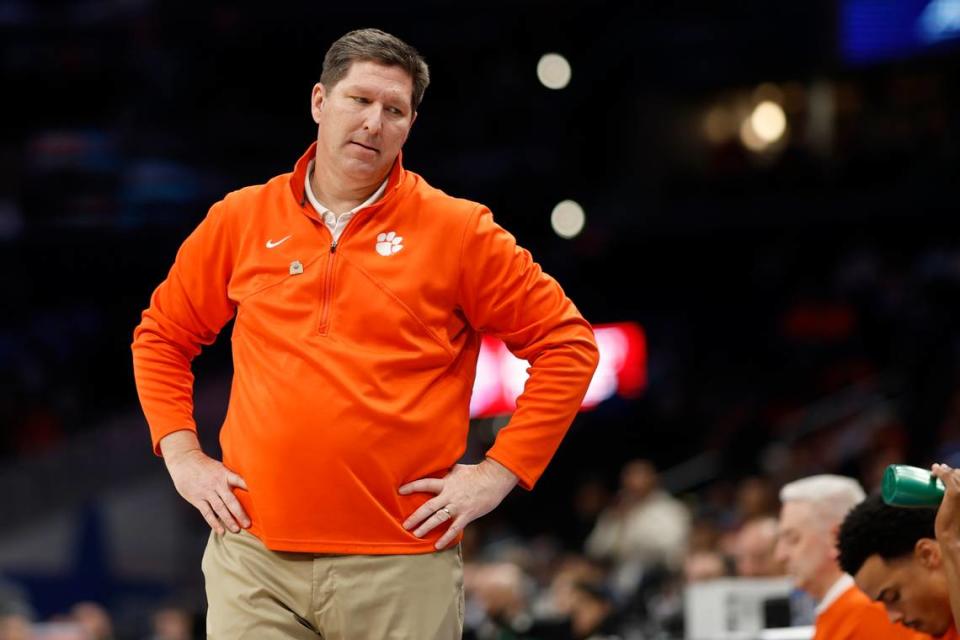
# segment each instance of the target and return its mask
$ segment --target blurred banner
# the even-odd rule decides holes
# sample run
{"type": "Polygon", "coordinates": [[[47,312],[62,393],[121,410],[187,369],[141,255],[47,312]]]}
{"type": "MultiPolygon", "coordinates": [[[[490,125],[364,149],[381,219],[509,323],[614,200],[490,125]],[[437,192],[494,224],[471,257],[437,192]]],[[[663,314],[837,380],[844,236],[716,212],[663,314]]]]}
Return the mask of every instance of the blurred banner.
{"type": "MultiPolygon", "coordinates": [[[[645,333],[638,323],[623,323],[596,325],[594,329],[600,352],[599,363],[582,405],[582,409],[589,409],[614,396],[629,398],[638,396],[646,386],[646,362],[647,358],[645,333]]],[[[481,347],[470,408],[471,418],[481,418],[510,413],[516,408],[516,399],[522,391],[527,378],[529,363],[513,356],[500,340],[485,335],[481,347]]]]}

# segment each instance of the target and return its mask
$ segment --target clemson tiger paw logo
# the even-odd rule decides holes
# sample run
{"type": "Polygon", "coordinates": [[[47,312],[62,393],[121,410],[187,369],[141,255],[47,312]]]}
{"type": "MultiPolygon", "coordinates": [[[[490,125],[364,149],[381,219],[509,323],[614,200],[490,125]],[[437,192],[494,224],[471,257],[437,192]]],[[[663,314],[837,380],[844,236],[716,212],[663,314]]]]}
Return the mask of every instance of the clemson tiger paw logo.
{"type": "Polygon", "coordinates": [[[375,247],[378,254],[382,256],[389,256],[394,254],[403,249],[403,238],[393,231],[378,234],[377,238],[377,242],[375,247]]]}

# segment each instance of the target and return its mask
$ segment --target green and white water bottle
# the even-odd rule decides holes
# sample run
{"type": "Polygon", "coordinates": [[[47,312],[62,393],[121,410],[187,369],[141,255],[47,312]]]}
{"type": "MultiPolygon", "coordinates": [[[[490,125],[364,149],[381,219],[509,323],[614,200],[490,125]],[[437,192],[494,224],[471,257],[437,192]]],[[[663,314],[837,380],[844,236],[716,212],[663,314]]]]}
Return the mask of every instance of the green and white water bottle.
{"type": "Polygon", "coordinates": [[[881,494],[885,503],[892,506],[903,507],[937,507],[942,500],[945,490],[944,484],[927,469],[907,465],[891,464],[885,470],[882,481],[881,494]]]}

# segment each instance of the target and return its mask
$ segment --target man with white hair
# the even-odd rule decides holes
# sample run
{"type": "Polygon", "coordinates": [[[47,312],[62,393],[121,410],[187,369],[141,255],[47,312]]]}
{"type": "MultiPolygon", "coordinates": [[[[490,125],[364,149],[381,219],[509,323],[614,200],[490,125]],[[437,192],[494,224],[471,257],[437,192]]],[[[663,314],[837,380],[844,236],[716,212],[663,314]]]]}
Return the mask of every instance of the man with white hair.
{"type": "Polygon", "coordinates": [[[816,475],[788,483],[780,491],[781,509],[775,555],[785,566],[797,587],[808,593],[817,602],[814,640],[876,640],[885,638],[916,639],[928,637],[890,622],[883,606],[873,601],[855,586],[852,576],[843,572],[837,561],[836,539],[839,526],[846,514],[866,497],[858,482],[850,478],[833,475],[816,475]]]}

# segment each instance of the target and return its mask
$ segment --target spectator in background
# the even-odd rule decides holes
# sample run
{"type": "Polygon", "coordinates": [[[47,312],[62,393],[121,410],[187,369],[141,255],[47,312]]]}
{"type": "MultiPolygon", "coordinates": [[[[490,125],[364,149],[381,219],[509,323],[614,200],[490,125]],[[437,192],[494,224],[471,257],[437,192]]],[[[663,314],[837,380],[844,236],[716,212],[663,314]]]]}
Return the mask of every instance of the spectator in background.
{"type": "Polygon", "coordinates": [[[752,476],[744,479],[738,484],[736,495],[736,509],[741,523],[769,516],[776,516],[777,509],[776,491],[768,479],[756,476],[752,476]]]}
{"type": "Polygon", "coordinates": [[[533,581],[518,565],[508,562],[500,562],[485,564],[467,564],[464,571],[465,589],[467,596],[467,622],[464,638],[468,640],[581,640],[614,637],[620,630],[621,618],[612,595],[604,585],[604,574],[600,569],[585,559],[568,558],[559,569],[551,588],[550,596],[552,601],[547,608],[539,611],[533,599],[536,590],[533,581]]]}
{"type": "Polygon", "coordinates": [[[590,582],[576,582],[574,586],[571,614],[571,631],[573,640],[612,640],[620,638],[619,634],[621,621],[616,609],[613,595],[607,590],[590,582]]]}
{"type": "Polygon", "coordinates": [[[517,565],[507,562],[486,564],[467,564],[464,568],[464,585],[467,611],[474,614],[468,616],[468,627],[476,627],[479,637],[483,636],[486,628],[497,633],[522,634],[529,630],[533,622],[529,607],[529,596],[533,593],[529,578],[517,565]]]}
{"type": "Polygon", "coordinates": [[[189,612],[181,608],[171,606],[158,609],[151,617],[151,634],[147,640],[189,640],[193,639],[194,616],[189,612]]]}
{"type": "Polygon", "coordinates": [[[7,612],[0,610],[0,640],[33,640],[33,635],[29,618],[21,613],[7,612]]]}
{"type": "Polygon", "coordinates": [[[90,640],[112,640],[114,637],[113,624],[109,614],[103,606],[94,602],[81,602],[74,605],[70,610],[69,620],[75,623],[86,632],[90,640]]]}
{"type": "Polygon", "coordinates": [[[568,617],[572,608],[575,588],[576,583],[585,582],[599,585],[605,583],[608,577],[606,569],[597,563],[583,556],[570,554],[559,561],[546,593],[542,599],[535,606],[538,617],[554,619],[568,617]]]}
{"type": "Polygon", "coordinates": [[[568,549],[582,550],[586,541],[603,511],[610,503],[612,497],[609,489],[604,481],[598,476],[589,476],[578,483],[571,500],[572,509],[569,519],[564,523],[566,532],[564,543],[568,549]]]}
{"type": "Polygon", "coordinates": [[[634,460],[625,465],[621,474],[621,486],[615,501],[601,513],[585,544],[585,550],[590,557],[612,561],[615,566],[614,585],[620,595],[632,593],[646,572],[659,567],[677,571],[682,564],[690,529],[690,515],[686,506],[659,487],[658,475],[653,465],[645,460],[634,460]]]}
{"type": "Polygon", "coordinates": [[[707,581],[728,576],[732,573],[729,561],[721,552],[713,550],[697,550],[688,554],[684,560],[683,573],[684,583],[689,584],[707,581]]]}
{"type": "Polygon", "coordinates": [[[766,516],[747,521],[737,533],[733,542],[733,551],[736,570],[736,575],[743,577],[767,577],[784,576],[783,566],[776,558],[774,553],[777,537],[777,521],[775,517],[766,516]]]}
{"type": "Polygon", "coordinates": [[[841,569],[837,561],[836,539],[839,526],[846,514],[866,497],[862,488],[854,479],[833,475],[816,475],[787,484],[780,491],[781,509],[775,556],[786,568],[798,588],[808,593],[816,602],[814,640],[879,640],[885,638],[918,638],[922,636],[890,622],[882,605],[872,601],[855,585],[852,577],[841,569]]]}
{"type": "Polygon", "coordinates": [[[687,554],[698,551],[714,551],[720,548],[723,537],[723,532],[716,516],[702,513],[693,519],[688,539],[687,550],[687,554]]]}

